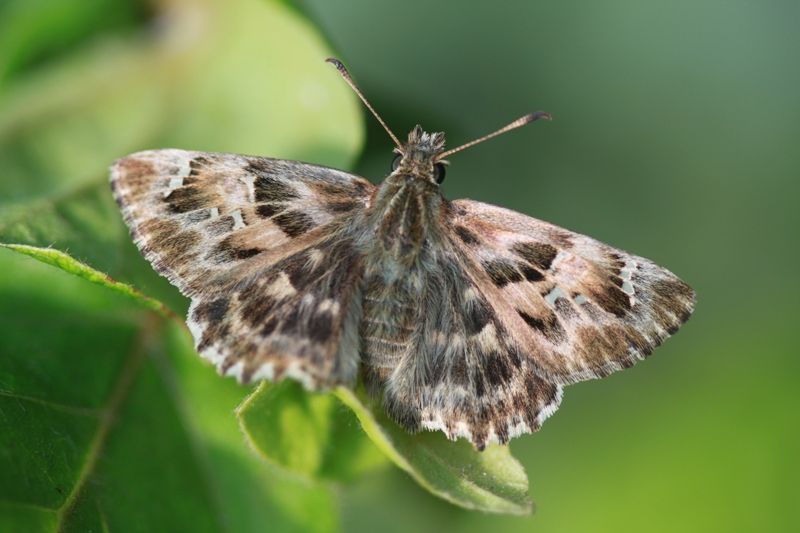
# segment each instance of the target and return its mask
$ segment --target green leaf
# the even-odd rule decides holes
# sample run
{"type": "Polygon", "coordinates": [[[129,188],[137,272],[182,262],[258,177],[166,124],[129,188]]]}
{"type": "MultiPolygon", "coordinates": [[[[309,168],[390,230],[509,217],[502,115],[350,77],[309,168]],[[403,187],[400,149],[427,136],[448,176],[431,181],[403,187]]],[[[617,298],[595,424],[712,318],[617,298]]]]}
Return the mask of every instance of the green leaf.
{"type": "Polygon", "coordinates": [[[178,530],[209,531],[261,531],[266,523],[274,530],[330,531],[335,528],[335,511],[329,490],[297,481],[265,465],[252,454],[239,434],[232,411],[248,391],[228,380],[223,380],[196,356],[184,328],[153,313],[131,305],[130,297],[112,285],[92,285],[77,277],[0,251],[0,314],[3,318],[0,355],[0,530],[49,531],[145,531],[178,530]]]}
{"type": "Polygon", "coordinates": [[[463,440],[449,442],[441,432],[427,432],[411,435],[391,421],[381,412],[377,414],[366,406],[353,391],[339,387],[334,394],[356,414],[364,430],[381,451],[422,486],[434,494],[454,504],[470,509],[492,512],[515,514],[529,514],[533,508],[528,493],[528,481],[523,467],[511,454],[508,446],[490,445],[482,452],[478,452],[463,440]]]}
{"type": "Polygon", "coordinates": [[[63,252],[50,248],[40,248],[27,245],[0,243],[0,246],[31,257],[89,281],[116,291],[128,297],[146,307],[157,312],[166,318],[179,318],[161,302],[143,294],[131,286],[117,281],[105,274],[93,269],[87,265],[76,260],[63,252]]]}
{"type": "Polygon", "coordinates": [[[248,397],[237,411],[241,426],[254,448],[270,462],[310,477],[334,479],[351,479],[366,470],[381,464],[375,457],[375,447],[428,491],[454,504],[470,509],[499,513],[526,514],[531,512],[532,504],[528,494],[528,481],[524,469],[511,455],[508,446],[488,446],[484,452],[478,452],[465,441],[450,442],[440,432],[411,435],[386,417],[381,410],[377,414],[348,389],[340,388],[333,394],[309,394],[297,383],[285,381],[277,384],[264,383],[248,397]],[[359,423],[372,442],[368,454],[363,453],[365,445],[362,431],[354,432],[359,423]]]}
{"type": "Polygon", "coordinates": [[[276,384],[263,382],[254,393],[249,396],[237,410],[240,425],[251,444],[267,461],[310,478],[317,478],[341,481],[349,481],[374,468],[385,464],[385,458],[373,445],[361,429],[353,412],[342,406],[332,395],[307,393],[297,382],[286,380],[276,384]]]}

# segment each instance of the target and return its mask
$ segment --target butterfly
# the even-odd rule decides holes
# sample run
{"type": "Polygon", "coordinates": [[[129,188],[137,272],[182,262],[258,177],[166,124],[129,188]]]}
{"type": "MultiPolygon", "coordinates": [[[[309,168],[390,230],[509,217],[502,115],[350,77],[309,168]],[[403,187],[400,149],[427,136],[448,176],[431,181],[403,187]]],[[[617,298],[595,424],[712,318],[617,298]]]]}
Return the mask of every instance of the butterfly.
{"type": "Polygon", "coordinates": [[[360,379],[393,420],[409,431],[441,430],[451,439],[466,438],[478,449],[536,430],[559,406],[564,385],[608,375],[645,358],[688,319],[694,307],[695,292],[675,275],[649,261],[584,236],[510,210],[471,200],[447,200],[439,189],[446,172],[446,157],[487,139],[550,115],[542,112],[529,114],[478,140],[446,151],[444,133],[427,133],[417,125],[401,143],[362,94],[341,62],[331,61],[395,143],[392,173],[378,186],[353,174],[314,164],[252,156],[167,149],[139,152],[118,160],[111,169],[111,188],[134,240],[144,257],[191,301],[187,322],[201,355],[215,364],[219,372],[245,382],[291,378],[314,390],[356,385],[360,379]]]}

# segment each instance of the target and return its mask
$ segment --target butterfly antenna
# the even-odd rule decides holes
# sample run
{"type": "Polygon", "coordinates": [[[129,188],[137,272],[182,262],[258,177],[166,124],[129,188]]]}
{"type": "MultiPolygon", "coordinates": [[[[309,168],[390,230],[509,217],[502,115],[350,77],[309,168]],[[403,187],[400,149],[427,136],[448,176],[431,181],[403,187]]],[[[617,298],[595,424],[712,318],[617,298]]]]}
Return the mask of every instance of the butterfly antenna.
{"type": "Polygon", "coordinates": [[[371,105],[355,83],[343,63],[337,59],[332,57],[326,59],[326,62],[330,63],[335,66],[347,84],[348,84],[385,130],[398,148],[402,150],[403,146],[395,135],[384,121],[371,105]]]}
{"type": "Polygon", "coordinates": [[[548,113],[543,111],[539,111],[523,116],[494,132],[452,149],[445,151],[436,158],[440,160],[455,153],[466,149],[492,138],[540,119],[552,120],[552,116],[548,113]]]}

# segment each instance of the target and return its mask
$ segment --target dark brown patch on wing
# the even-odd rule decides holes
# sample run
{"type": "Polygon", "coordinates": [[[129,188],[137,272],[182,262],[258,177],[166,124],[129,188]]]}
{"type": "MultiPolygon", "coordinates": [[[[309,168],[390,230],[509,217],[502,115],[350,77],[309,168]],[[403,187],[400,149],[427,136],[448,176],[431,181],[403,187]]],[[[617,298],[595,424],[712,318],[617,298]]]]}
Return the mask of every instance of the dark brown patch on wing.
{"type": "Polygon", "coordinates": [[[337,200],[326,203],[325,207],[329,211],[336,213],[343,213],[348,212],[352,210],[361,205],[358,201],[354,200],[337,200]]]}
{"type": "Polygon", "coordinates": [[[491,386],[496,387],[504,384],[510,381],[512,377],[513,368],[511,364],[511,360],[506,356],[497,352],[487,353],[484,365],[484,372],[491,386]]]}
{"type": "MultiPolygon", "coordinates": [[[[603,373],[602,369],[608,367],[608,363],[614,362],[623,364],[623,357],[627,352],[630,345],[627,336],[622,328],[610,326],[608,327],[583,327],[578,329],[577,333],[580,343],[578,347],[579,352],[585,360],[590,362],[594,368],[603,373]]],[[[610,368],[604,373],[609,373],[614,370],[610,368]]]]}
{"type": "Polygon", "coordinates": [[[540,272],[532,267],[525,264],[520,263],[518,266],[520,271],[526,280],[532,282],[536,282],[540,281],[544,279],[544,275],[540,272]]]}
{"type": "Polygon", "coordinates": [[[263,252],[263,250],[258,248],[240,248],[232,250],[233,257],[238,260],[246,259],[254,256],[259,254],[263,252]]]}
{"type": "Polygon", "coordinates": [[[476,234],[467,228],[460,225],[456,225],[454,229],[456,234],[465,244],[469,245],[473,245],[480,244],[480,241],[476,234]]]}
{"type": "Polygon", "coordinates": [[[333,183],[326,181],[314,181],[309,183],[309,186],[324,196],[332,197],[336,197],[341,200],[349,199],[353,200],[353,196],[360,197],[365,196],[368,192],[370,185],[362,179],[358,178],[347,182],[337,182],[333,183]]]}
{"type": "Polygon", "coordinates": [[[190,169],[189,176],[198,176],[203,167],[207,166],[209,164],[209,160],[203,156],[199,156],[192,159],[189,163],[190,169]]]}
{"type": "Polygon", "coordinates": [[[481,299],[477,299],[467,303],[466,313],[464,317],[464,322],[467,334],[472,335],[479,333],[494,316],[494,314],[490,307],[481,299]]]}
{"type": "Polygon", "coordinates": [[[522,258],[530,264],[544,270],[549,269],[558,252],[556,248],[548,244],[535,242],[517,242],[511,247],[512,252],[522,258]]]}
{"type": "Polygon", "coordinates": [[[466,360],[466,354],[462,353],[460,355],[455,357],[450,368],[449,378],[451,382],[457,385],[464,386],[469,385],[469,375],[466,360]]]}
{"type": "Polygon", "coordinates": [[[227,297],[222,297],[216,299],[204,302],[197,306],[194,311],[194,318],[199,321],[214,322],[222,320],[225,316],[228,310],[231,301],[227,297]]]}
{"type": "Polygon", "coordinates": [[[540,332],[553,343],[557,344],[563,342],[566,337],[566,332],[556,316],[552,312],[549,316],[542,318],[532,316],[523,311],[517,310],[519,315],[531,328],[540,332]]]}
{"type": "Polygon", "coordinates": [[[273,217],[272,221],[279,226],[282,231],[287,235],[291,237],[296,237],[314,228],[315,225],[310,216],[298,211],[288,211],[273,217]]]}
{"type": "Polygon", "coordinates": [[[141,234],[147,236],[147,249],[152,250],[158,250],[162,262],[171,268],[180,263],[193,251],[201,239],[200,234],[192,230],[182,230],[179,224],[173,220],[161,219],[153,219],[143,222],[139,229],[141,234]]]}
{"type": "Polygon", "coordinates": [[[277,265],[275,269],[280,269],[287,274],[291,284],[296,289],[303,290],[316,278],[315,269],[311,267],[308,257],[308,253],[304,251],[293,255],[287,258],[277,265]]]}
{"type": "Polygon", "coordinates": [[[325,311],[317,314],[311,322],[309,333],[311,340],[322,343],[328,341],[333,333],[333,315],[329,312],[325,311]]]}
{"type": "Polygon", "coordinates": [[[233,236],[228,236],[214,246],[210,252],[208,257],[217,263],[230,261],[247,259],[263,252],[263,250],[255,247],[243,247],[236,243],[233,236]]]}
{"type": "Polygon", "coordinates": [[[577,311],[569,300],[563,297],[559,297],[555,299],[554,304],[557,313],[561,316],[567,319],[573,319],[579,316],[577,311]]]}
{"type": "MultiPolygon", "coordinates": [[[[680,280],[675,278],[659,280],[652,282],[650,296],[652,300],[653,309],[661,326],[671,335],[690,317],[694,298],[694,291],[686,284],[680,280]]],[[[635,275],[633,281],[637,281],[635,275]]]]}
{"type": "Polygon", "coordinates": [[[184,213],[195,210],[210,207],[214,202],[214,194],[205,188],[192,185],[179,187],[173,190],[166,196],[165,201],[167,202],[169,211],[173,213],[184,213]]]}
{"type": "Polygon", "coordinates": [[[265,218],[269,218],[276,214],[285,208],[279,204],[267,203],[265,204],[258,204],[256,207],[256,212],[260,217],[265,218]]]}
{"type": "Polygon", "coordinates": [[[496,286],[501,288],[507,284],[510,283],[522,281],[522,276],[519,271],[515,268],[513,264],[503,260],[492,260],[490,261],[481,262],[483,267],[496,286]]]}
{"type": "MultiPolygon", "coordinates": [[[[244,300],[244,304],[240,310],[240,316],[243,321],[255,327],[264,323],[268,318],[278,303],[278,300],[267,294],[260,293],[252,295],[244,300]]],[[[271,327],[270,332],[275,329],[276,324],[271,327]]]]}
{"type": "Polygon", "coordinates": [[[605,287],[592,287],[591,295],[593,299],[602,309],[619,317],[625,316],[627,312],[631,310],[631,306],[630,297],[620,288],[613,284],[610,284],[605,287]]]}
{"type": "Polygon", "coordinates": [[[194,310],[192,315],[193,321],[204,324],[203,334],[201,338],[198,342],[197,349],[202,350],[208,347],[221,337],[227,334],[229,327],[224,320],[228,311],[230,302],[228,298],[224,297],[200,303],[194,310]]]}
{"type": "MultiPolygon", "coordinates": [[[[282,202],[298,198],[298,195],[294,188],[280,180],[270,175],[261,173],[259,170],[255,170],[257,177],[254,182],[255,198],[257,202],[282,202]]],[[[251,170],[255,167],[251,164],[251,170]]]]}

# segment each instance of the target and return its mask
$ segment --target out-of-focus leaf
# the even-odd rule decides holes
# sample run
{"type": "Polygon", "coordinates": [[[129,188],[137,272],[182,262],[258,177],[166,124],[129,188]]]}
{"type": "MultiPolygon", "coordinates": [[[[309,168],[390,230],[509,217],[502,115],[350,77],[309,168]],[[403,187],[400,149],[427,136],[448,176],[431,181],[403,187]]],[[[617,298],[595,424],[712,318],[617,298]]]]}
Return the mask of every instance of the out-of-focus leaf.
{"type": "Polygon", "coordinates": [[[482,452],[477,452],[465,441],[452,442],[447,440],[441,432],[423,432],[416,435],[411,435],[391,421],[382,413],[376,414],[363,403],[353,391],[340,387],[334,394],[355,413],[365,431],[382,452],[426,489],[440,497],[465,508],[497,513],[526,514],[531,513],[532,505],[528,492],[528,481],[524,469],[511,454],[507,446],[490,445],[482,452]]]}
{"type": "Polygon", "coordinates": [[[385,464],[385,458],[373,445],[361,429],[355,415],[329,394],[312,394],[307,392],[296,382],[286,380],[276,384],[262,383],[256,391],[247,398],[237,411],[241,427],[254,449],[270,462],[308,477],[347,481],[370,469],[385,464]]]}
{"type": "Polygon", "coordinates": [[[0,91],[5,80],[22,70],[36,68],[43,62],[47,63],[71,52],[73,46],[79,46],[100,36],[132,28],[146,16],[144,4],[136,0],[3,0],[0,4],[0,91]]]}
{"type": "Polygon", "coordinates": [[[36,68],[29,68],[8,80],[0,94],[0,240],[58,248],[116,278],[128,281],[174,306],[184,306],[176,291],[156,277],[134,249],[108,190],[107,168],[115,159],[143,148],[171,147],[261,154],[276,157],[305,159],[334,166],[349,167],[360,144],[362,135],[357,102],[333,70],[322,61],[331,53],[312,28],[296,12],[279,3],[262,0],[227,2],[223,0],[162,0],[152,3],[152,26],[119,35],[105,35],[36,68]]]}
{"type": "Polygon", "coordinates": [[[184,329],[151,312],[133,308],[127,295],[101,287],[24,258],[0,250],[0,316],[4,317],[0,350],[0,531],[262,531],[266,523],[275,531],[330,531],[336,527],[335,509],[328,490],[291,479],[263,464],[247,447],[237,429],[233,409],[248,391],[219,377],[195,355],[184,329]]]}

